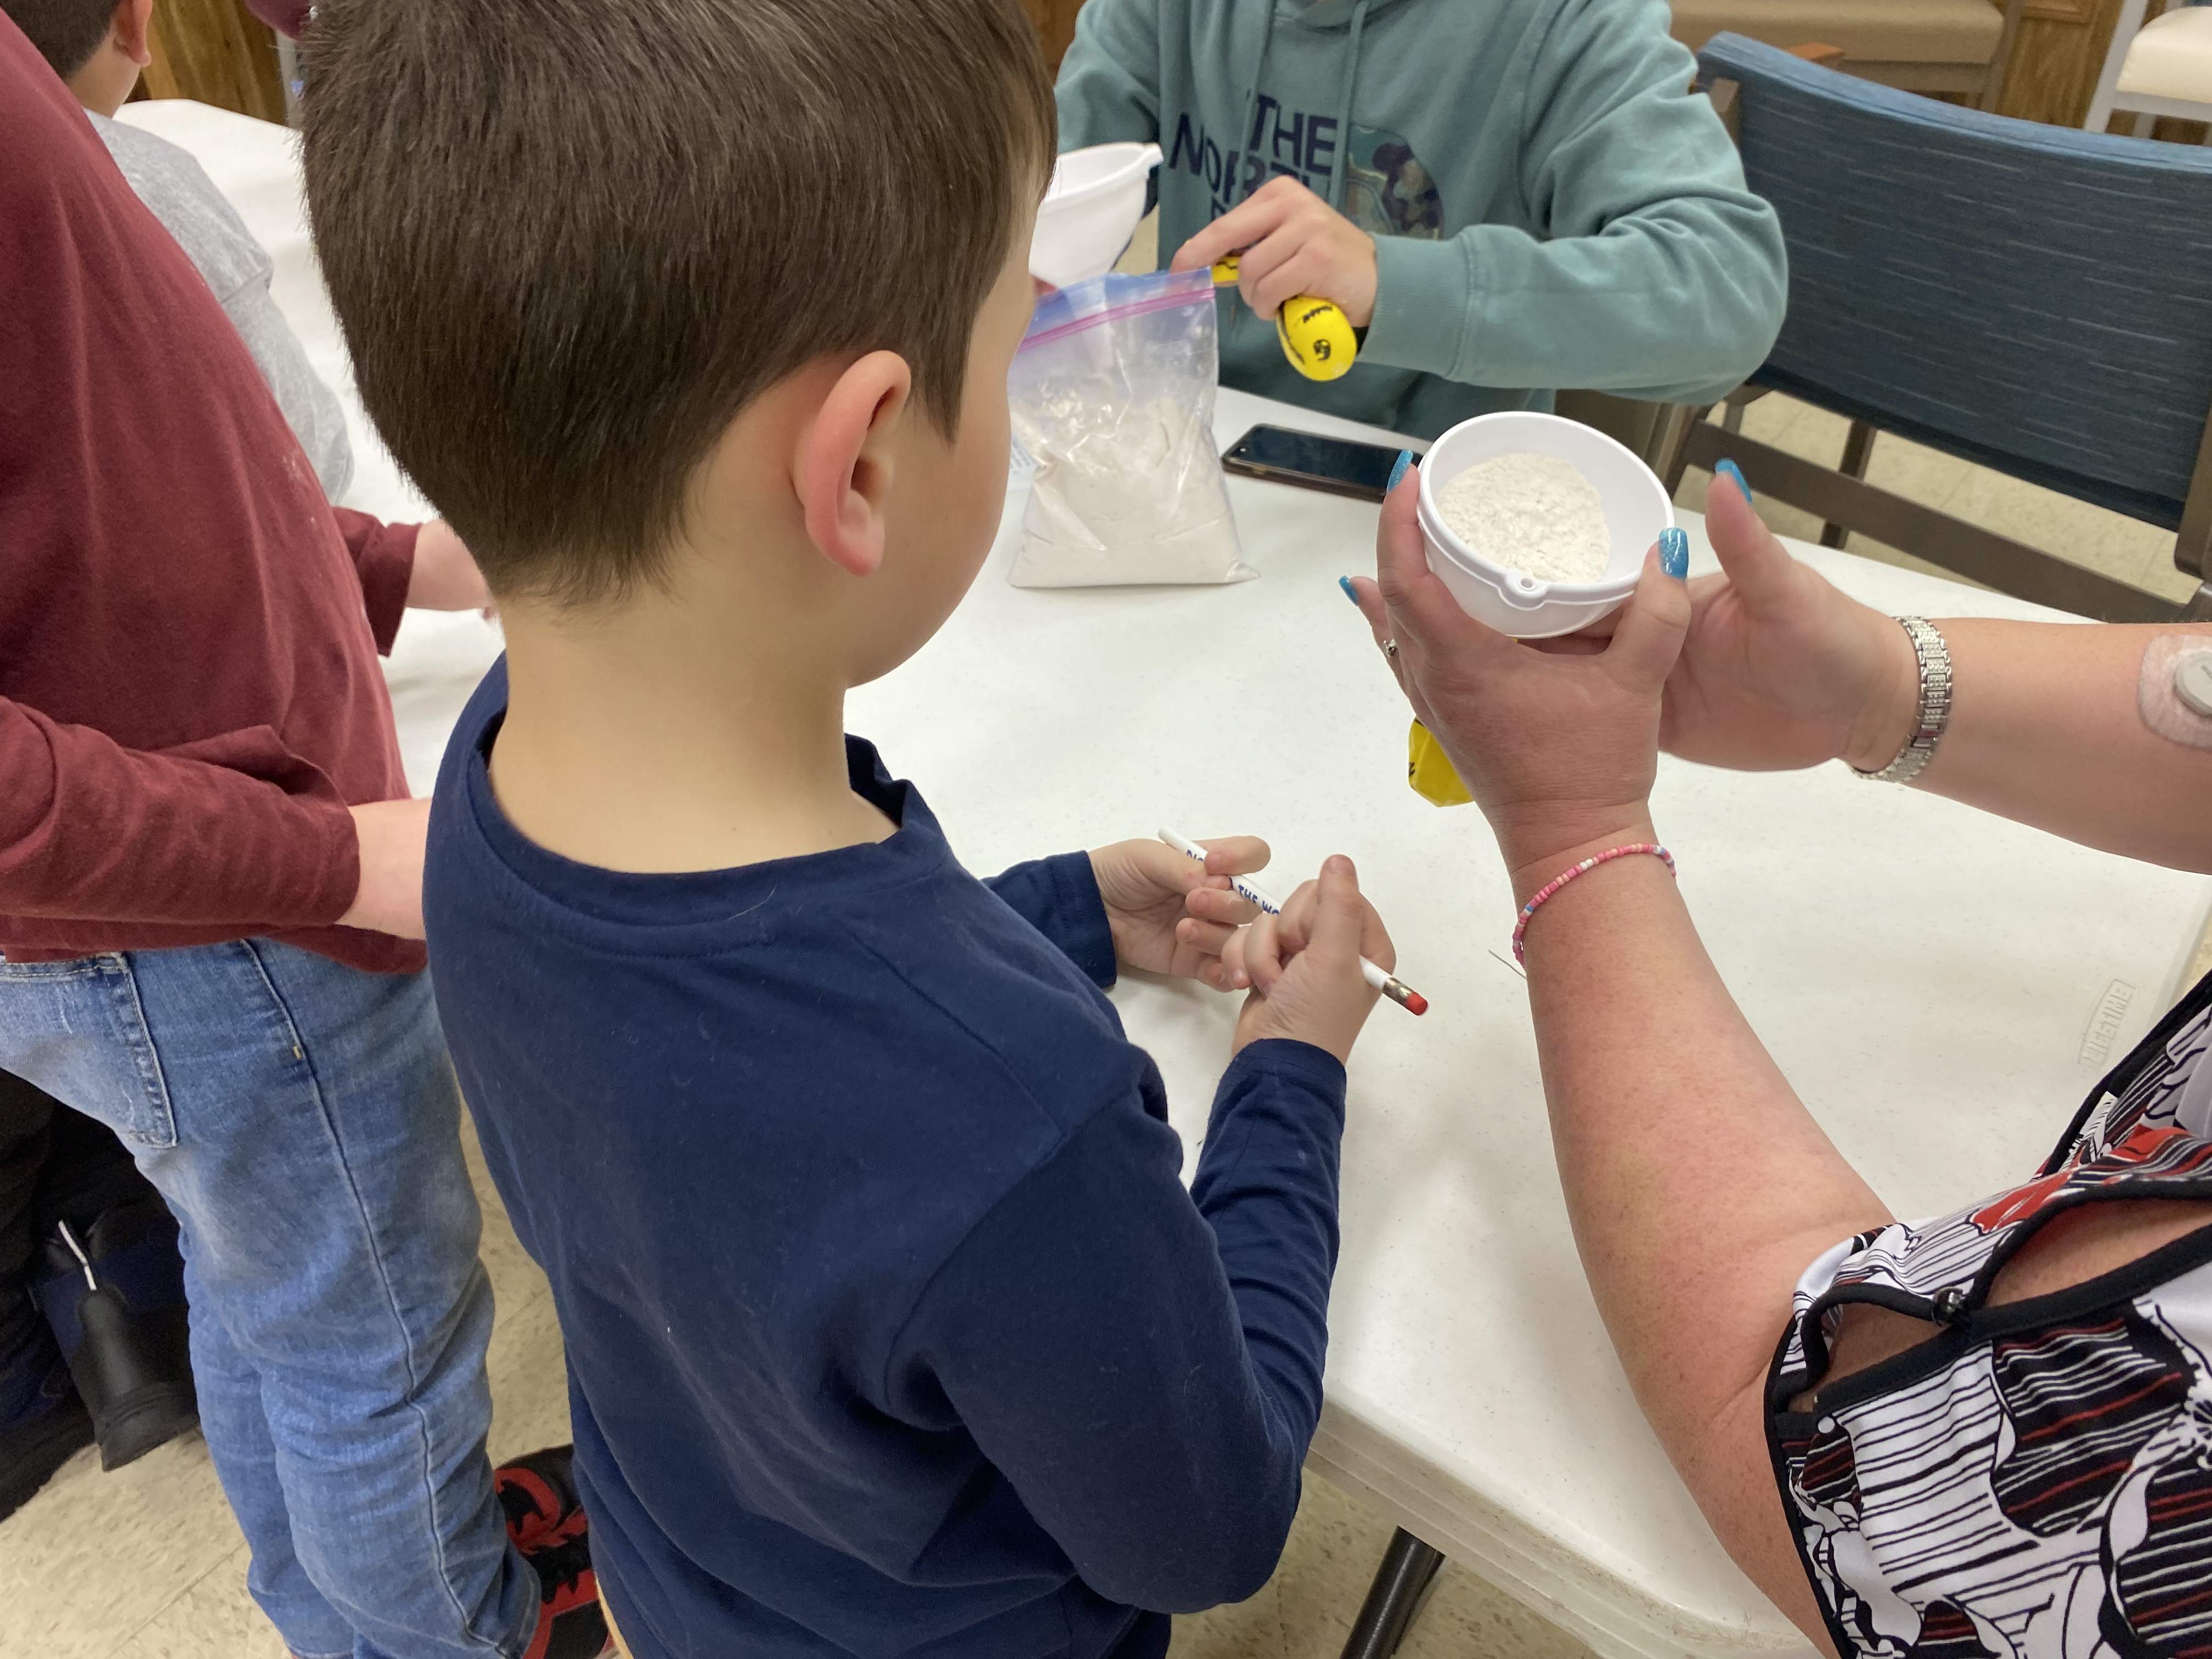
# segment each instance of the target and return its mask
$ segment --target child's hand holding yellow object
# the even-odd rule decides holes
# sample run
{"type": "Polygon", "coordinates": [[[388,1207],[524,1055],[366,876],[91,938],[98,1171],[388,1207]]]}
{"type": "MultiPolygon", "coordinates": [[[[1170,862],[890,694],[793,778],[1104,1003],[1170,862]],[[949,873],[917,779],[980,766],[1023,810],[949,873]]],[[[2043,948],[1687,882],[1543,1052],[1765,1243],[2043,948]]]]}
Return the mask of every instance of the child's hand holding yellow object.
{"type": "Polygon", "coordinates": [[[1377,276],[1373,239],[1297,179],[1279,176],[1202,229],[1177,251],[1171,267],[1181,271],[1211,266],[1216,283],[1237,283],[1256,312],[1273,315],[1285,354],[1303,374],[1318,380],[1334,380],[1349,370],[1358,353],[1364,331],[1374,313],[1377,276]]]}
{"type": "MultiPolygon", "coordinates": [[[[1347,372],[1357,357],[1359,335],[1334,302],[1310,295],[1297,295],[1285,302],[1276,313],[1277,331],[1285,356],[1303,374],[1317,380],[1332,380],[1347,372]]],[[[1218,287],[1238,283],[1239,256],[1232,254],[1212,265],[1213,279],[1218,287]]]]}

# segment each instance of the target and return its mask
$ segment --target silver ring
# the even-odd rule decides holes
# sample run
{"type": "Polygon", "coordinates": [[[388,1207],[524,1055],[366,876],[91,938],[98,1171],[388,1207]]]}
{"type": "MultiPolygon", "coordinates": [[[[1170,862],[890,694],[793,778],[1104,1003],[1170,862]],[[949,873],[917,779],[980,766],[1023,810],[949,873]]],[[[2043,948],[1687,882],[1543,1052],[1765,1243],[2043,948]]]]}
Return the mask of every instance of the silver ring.
{"type": "Polygon", "coordinates": [[[1382,642],[1382,647],[1387,658],[1395,661],[1399,654],[1399,646],[1395,638],[1386,638],[1382,642]]]}

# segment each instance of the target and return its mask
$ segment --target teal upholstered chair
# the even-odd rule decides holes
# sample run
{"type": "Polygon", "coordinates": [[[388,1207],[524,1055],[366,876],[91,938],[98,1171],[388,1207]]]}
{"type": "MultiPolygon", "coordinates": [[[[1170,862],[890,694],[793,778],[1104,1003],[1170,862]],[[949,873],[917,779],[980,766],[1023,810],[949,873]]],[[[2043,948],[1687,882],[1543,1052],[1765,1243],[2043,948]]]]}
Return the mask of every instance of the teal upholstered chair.
{"type": "Polygon", "coordinates": [[[1835,532],[1855,529],[1994,588],[2087,617],[2136,622],[2212,616],[2212,151],[2011,120],[1857,80],[1734,34],[1721,34],[1699,53],[1700,81],[1735,132],[1750,187],[1776,205],[1790,259],[1789,313],[1779,340],[1751,384],[1785,392],[1854,422],[1842,468],[1828,469],[1727,431],[1687,410],[1658,457],[1670,489],[1685,467],[1732,455],[1756,490],[1822,515],[1835,532]],[[1866,452],[1884,431],[2176,532],[2175,562],[2200,585],[2185,607],[1865,483],[1866,452]]]}

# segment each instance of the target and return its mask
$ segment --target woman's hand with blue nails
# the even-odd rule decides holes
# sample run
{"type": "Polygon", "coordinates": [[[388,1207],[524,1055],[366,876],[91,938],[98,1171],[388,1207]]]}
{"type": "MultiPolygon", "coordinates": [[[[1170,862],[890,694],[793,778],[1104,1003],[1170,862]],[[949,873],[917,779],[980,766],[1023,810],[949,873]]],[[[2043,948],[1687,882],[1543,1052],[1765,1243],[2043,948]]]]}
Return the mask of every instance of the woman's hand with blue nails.
{"type": "Polygon", "coordinates": [[[1415,714],[1440,743],[1496,831],[1510,865],[1541,863],[1604,836],[1629,841],[1650,838],[1647,798],[1654,779],[1663,688],[1690,623],[1691,605],[1686,584],[1661,569],[1659,548],[1651,549],[1637,589],[1605,638],[1582,636],[1524,641],[1513,640],[1469,617],[1429,568],[1415,514],[1418,481],[1409,477],[1385,501],[1378,530],[1376,580],[1353,584],[1376,642],[1395,638],[1399,650],[1389,660],[1415,714]]]}
{"type": "Polygon", "coordinates": [[[1668,751],[1699,763],[1747,769],[1800,769],[1839,757],[1868,771],[1887,764],[1900,746],[1917,706],[1917,664],[1908,637],[1894,620],[1846,597],[1811,568],[1795,559],[1757,517],[1741,489],[1716,489],[1708,493],[1705,526],[1723,570],[1688,584],[1693,610],[1687,641],[1667,686],[1660,741],[1668,751]]]}
{"type": "Polygon", "coordinates": [[[1733,483],[1747,506],[1751,505],[1753,499],[1749,487],[1737,463],[1731,459],[1723,458],[1717,462],[1715,471],[1717,474],[1726,478],[1733,483]]]}

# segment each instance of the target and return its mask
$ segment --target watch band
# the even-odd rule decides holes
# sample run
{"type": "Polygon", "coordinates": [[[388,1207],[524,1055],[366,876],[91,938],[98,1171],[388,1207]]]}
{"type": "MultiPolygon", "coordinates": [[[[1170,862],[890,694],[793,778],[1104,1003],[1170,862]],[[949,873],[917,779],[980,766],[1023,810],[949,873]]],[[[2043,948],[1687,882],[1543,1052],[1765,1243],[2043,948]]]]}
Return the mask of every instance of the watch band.
{"type": "Polygon", "coordinates": [[[1920,696],[1915,729],[1889,765],[1873,773],[1852,769],[1856,775],[1869,781],[1901,784],[1911,781],[1928,763],[1947,728],[1952,698],[1952,667],[1948,648],[1940,632],[1923,617],[1903,617],[1897,619],[1912,641],[1918,664],[1920,696]]]}

